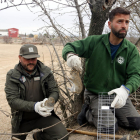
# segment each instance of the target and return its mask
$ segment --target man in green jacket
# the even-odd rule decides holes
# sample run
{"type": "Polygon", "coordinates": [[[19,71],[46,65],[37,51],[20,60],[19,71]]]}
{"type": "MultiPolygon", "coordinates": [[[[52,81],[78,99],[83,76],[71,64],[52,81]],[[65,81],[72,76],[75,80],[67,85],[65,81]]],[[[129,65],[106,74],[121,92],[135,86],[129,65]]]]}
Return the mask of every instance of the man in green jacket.
{"type": "MultiPolygon", "coordinates": [[[[85,104],[83,105],[82,110],[78,117],[79,124],[83,124],[85,117],[89,121],[87,122],[94,124],[97,128],[98,110],[98,95],[101,91],[105,94],[111,95],[115,93],[116,95],[112,103],[111,102],[111,107],[117,108],[115,110],[116,122],[116,126],[115,128],[117,132],[118,124],[124,127],[129,128],[136,129],[140,129],[140,116],[132,104],[128,96],[137,89],[140,85],[140,56],[138,51],[135,45],[125,39],[127,32],[129,24],[130,13],[128,10],[118,7],[114,9],[109,13],[109,18],[108,25],[111,30],[110,34],[97,35],[93,35],[86,38],[82,40],[76,41],[72,43],[67,43],[64,48],[62,54],[63,58],[67,61],[67,65],[71,68],[74,68],[81,71],[81,62],[79,57],[83,57],[86,58],[86,62],[84,79],[84,83],[85,89],[84,96],[85,102],[89,102],[89,107],[85,104]],[[83,115],[86,111],[86,116],[83,115]]],[[[107,121],[105,119],[101,121],[107,121]]],[[[107,126],[104,126],[105,130],[107,126]]],[[[112,116],[114,114],[111,112],[112,116]]],[[[112,127],[111,125],[108,127],[112,127]]]]}
{"type": "MultiPolygon", "coordinates": [[[[59,139],[66,135],[67,134],[67,130],[66,129],[60,121],[60,120],[55,114],[53,110],[54,109],[54,105],[57,101],[59,97],[59,92],[56,81],[54,79],[53,73],[52,73],[50,68],[46,66],[41,62],[36,59],[39,57],[37,47],[33,45],[29,44],[26,45],[23,45],[20,49],[19,58],[19,62],[15,67],[15,68],[10,70],[7,74],[5,87],[6,97],[9,104],[11,108],[12,118],[11,122],[12,126],[12,133],[22,133],[31,131],[34,129],[40,129],[48,127],[57,123],[59,123],[57,125],[36,133],[35,132],[33,136],[34,140],[54,140],[59,139]],[[49,105],[44,104],[49,101],[51,101],[49,105]]],[[[27,135],[12,135],[22,140],[25,140],[27,135]]],[[[67,140],[68,138],[69,137],[66,137],[62,140],[67,140]]]]}

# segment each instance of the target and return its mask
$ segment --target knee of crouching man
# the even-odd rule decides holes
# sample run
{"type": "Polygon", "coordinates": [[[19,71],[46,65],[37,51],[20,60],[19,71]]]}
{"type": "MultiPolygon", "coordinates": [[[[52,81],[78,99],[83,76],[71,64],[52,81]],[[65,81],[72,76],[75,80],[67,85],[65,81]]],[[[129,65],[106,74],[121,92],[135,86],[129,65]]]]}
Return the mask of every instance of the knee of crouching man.
{"type": "Polygon", "coordinates": [[[139,130],[140,128],[140,117],[127,117],[129,124],[129,128],[136,129],[134,130],[139,130]]]}

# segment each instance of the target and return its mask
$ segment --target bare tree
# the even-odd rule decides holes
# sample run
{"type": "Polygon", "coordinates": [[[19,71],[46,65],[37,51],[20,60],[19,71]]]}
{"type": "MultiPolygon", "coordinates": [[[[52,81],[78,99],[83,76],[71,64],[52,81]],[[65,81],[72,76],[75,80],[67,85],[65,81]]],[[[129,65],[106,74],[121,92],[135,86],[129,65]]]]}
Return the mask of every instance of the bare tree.
{"type": "MultiPolygon", "coordinates": [[[[137,12],[137,17],[139,17],[139,8],[136,8],[138,1],[134,0],[129,1],[128,0],[126,4],[125,1],[119,0],[121,1],[116,2],[116,0],[69,0],[58,1],[52,0],[48,2],[47,0],[33,0],[29,3],[28,4],[25,0],[23,1],[21,0],[20,3],[16,4],[13,2],[6,0],[7,6],[3,8],[0,9],[1,10],[3,10],[7,8],[16,7],[16,8],[20,5],[27,5],[30,10],[31,9],[34,8],[39,7],[41,11],[40,12],[38,16],[39,19],[43,21],[46,25],[44,29],[42,34],[46,34],[46,35],[42,37],[42,42],[46,37],[49,42],[48,45],[45,41],[45,44],[49,50],[50,45],[50,43],[52,48],[53,46],[53,52],[50,52],[51,58],[52,58],[51,63],[51,67],[54,73],[56,80],[57,80],[60,91],[60,99],[56,108],[61,108],[62,112],[62,113],[61,117],[65,117],[65,118],[71,114],[81,110],[81,108],[83,101],[83,91],[79,96],[70,92],[67,88],[71,86],[70,80],[69,82],[70,73],[69,75],[70,70],[65,64],[65,63],[61,57],[61,53],[60,52],[67,42],[73,42],[74,40],[78,40],[87,36],[94,35],[98,35],[102,34],[105,23],[106,22],[108,18],[108,14],[110,10],[113,6],[120,6],[128,8],[133,9],[132,11],[134,14],[134,10],[131,6],[135,6],[135,15],[137,12]],[[62,23],[61,25],[57,20],[57,18],[65,15],[65,14],[72,15],[74,18],[73,26],[69,28],[65,28],[62,23]],[[63,45],[58,47],[54,40],[55,39],[50,36],[55,36],[61,43],[63,45]],[[53,2],[54,3],[58,5],[54,8],[50,7],[49,2],[53,2]],[[71,9],[69,11],[63,12],[64,9],[69,9],[67,8],[71,9]],[[81,36],[77,36],[80,34],[76,34],[80,32],[81,36]],[[54,15],[54,13],[57,13],[57,16],[54,15]],[[29,7],[30,5],[33,7],[29,7]]],[[[132,18],[132,22],[135,23],[135,28],[139,33],[139,25],[137,21],[132,18]]],[[[83,71],[81,75],[82,81],[83,79],[83,75],[85,71],[84,70],[83,71]]],[[[83,70],[85,65],[85,61],[82,61],[83,65],[83,70]]],[[[71,123],[69,119],[69,124],[71,123]]]]}
{"type": "Polygon", "coordinates": [[[10,43],[11,45],[12,41],[12,38],[7,36],[3,36],[3,39],[4,43],[9,44],[10,43]]]}
{"type": "MultiPolygon", "coordinates": [[[[58,8],[51,9],[47,4],[50,4],[45,0],[32,0],[32,2],[31,3],[27,3],[24,1],[22,1],[18,4],[14,4],[14,2],[6,1],[8,6],[2,9],[1,10],[12,7],[16,7],[20,5],[28,5],[32,4],[33,8],[40,7],[41,11],[39,17],[41,20],[47,24],[44,29],[45,33],[48,35],[50,43],[54,49],[54,52],[51,52],[52,57],[54,55],[56,56],[52,58],[52,68],[55,75],[56,79],[60,79],[62,80],[58,81],[58,85],[60,90],[60,98],[59,102],[61,106],[62,111],[65,118],[71,114],[77,111],[80,112],[83,101],[83,92],[78,96],[72,93],[68,90],[68,87],[72,85],[69,81],[69,71],[70,71],[63,61],[61,57],[59,55],[52,38],[50,36],[49,29],[52,28],[53,30],[53,34],[59,38],[62,43],[63,47],[67,42],[69,42],[80,39],[80,35],[77,39],[75,32],[73,34],[72,29],[70,32],[69,30],[64,28],[62,25],[58,24],[56,20],[52,17],[51,13],[57,11],[57,12],[62,8],[71,8],[71,13],[75,15],[75,23],[73,27],[71,28],[73,28],[79,32],[81,32],[82,38],[84,38],[87,36],[87,32],[89,32],[88,35],[92,35],[101,34],[104,27],[105,21],[106,21],[108,17],[108,13],[110,9],[115,2],[115,0],[107,0],[109,1],[101,0],[95,0],[97,1],[92,0],[88,1],[89,0],[81,0],[83,1],[74,0],[62,2],[60,0],[60,2],[53,0],[51,1],[58,4],[58,8]],[[90,22],[90,27],[88,24],[88,29],[86,26],[85,28],[84,17],[86,16],[88,17],[90,22]],[[58,67],[57,68],[54,66],[54,62],[57,62],[58,67]],[[49,20],[45,21],[44,15],[49,20]],[[10,6],[9,3],[13,3],[10,6]],[[66,35],[69,34],[70,36],[66,35]],[[74,14],[77,13],[76,15],[74,14]]],[[[85,61],[83,61],[83,67],[84,69],[84,65],[85,61]]],[[[82,80],[83,78],[84,70],[82,74],[82,80]]],[[[63,12],[62,15],[64,14],[63,12]]]]}
{"type": "Polygon", "coordinates": [[[113,5],[114,3],[115,5],[116,0],[95,0],[97,1],[93,0],[89,0],[91,1],[89,3],[92,15],[90,23],[89,34],[88,33],[89,37],[91,35],[98,35],[102,34],[102,33],[104,26],[105,23],[108,18],[108,15],[109,11],[113,5]]]}

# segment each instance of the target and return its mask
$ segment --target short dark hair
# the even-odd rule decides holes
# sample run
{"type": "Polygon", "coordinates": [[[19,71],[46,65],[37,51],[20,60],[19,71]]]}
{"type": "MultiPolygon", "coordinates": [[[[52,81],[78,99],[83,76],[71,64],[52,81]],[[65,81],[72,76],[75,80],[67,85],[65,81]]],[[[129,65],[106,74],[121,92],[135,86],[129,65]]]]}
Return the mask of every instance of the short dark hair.
{"type": "Polygon", "coordinates": [[[118,14],[130,15],[130,11],[121,7],[116,7],[116,8],[112,10],[109,14],[109,21],[112,21],[114,19],[114,15],[115,16],[118,14]]]}

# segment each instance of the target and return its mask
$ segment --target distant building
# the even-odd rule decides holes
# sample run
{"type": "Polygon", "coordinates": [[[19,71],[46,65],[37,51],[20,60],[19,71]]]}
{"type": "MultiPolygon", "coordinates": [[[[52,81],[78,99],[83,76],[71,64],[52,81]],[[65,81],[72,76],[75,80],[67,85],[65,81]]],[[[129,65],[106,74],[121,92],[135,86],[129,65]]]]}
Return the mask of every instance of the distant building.
{"type": "Polygon", "coordinates": [[[12,28],[8,29],[8,36],[12,38],[15,38],[19,36],[19,30],[15,28],[12,28]]]}
{"type": "Polygon", "coordinates": [[[7,35],[8,31],[8,29],[0,29],[0,33],[2,37],[3,36],[7,35]]]}

